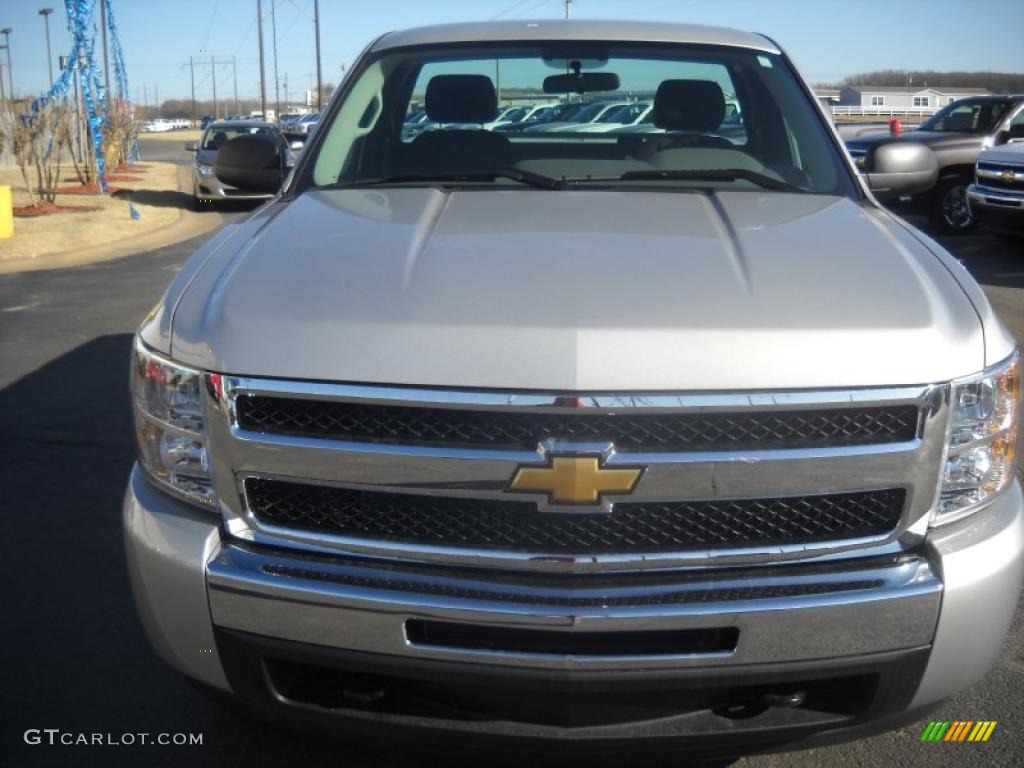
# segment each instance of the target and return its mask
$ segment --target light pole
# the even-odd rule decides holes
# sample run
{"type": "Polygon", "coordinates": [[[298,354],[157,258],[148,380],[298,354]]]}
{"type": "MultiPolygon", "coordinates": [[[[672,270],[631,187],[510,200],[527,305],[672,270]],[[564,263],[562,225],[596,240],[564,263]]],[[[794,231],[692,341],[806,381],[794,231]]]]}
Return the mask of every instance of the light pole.
{"type": "Polygon", "coordinates": [[[48,16],[53,13],[53,8],[46,7],[39,10],[38,14],[43,16],[44,20],[46,39],[47,62],[49,71],[49,81],[52,85],[54,79],[53,75],[50,36],[49,21],[48,16]]]}
{"type": "Polygon", "coordinates": [[[262,0],[257,0],[256,4],[259,45],[260,75],[260,109],[263,119],[266,119],[266,89],[265,76],[264,53],[263,24],[262,26],[262,0]]]}
{"type": "Polygon", "coordinates": [[[319,0],[314,0],[314,12],[316,53],[317,85],[317,98],[316,100],[318,112],[322,111],[322,84],[321,61],[320,26],[320,19],[319,0]]]}
{"type": "MultiPolygon", "coordinates": [[[[104,82],[106,99],[106,103],[108,110],[111,99],[110,78],[110,74],[108,54],[108,28],[107,5],[107,0],[100,0],[103,54],[104,82]]],[[[122,99],[125,95],[121,94],[122,99]]]]}
{"type": "Polygon", "coordinates": [[[10,35],[13,31],[11,27],[0,29],[0,34],[3,34],[5,38],[5,47],[7,52],[8,83],[11,101],[13,101],[15,95],[13,83],[13,75],[11,66],[10,35]]]}
{"type": "Polygon", "coordinates": [[[275,105],[276,113],[279,120],[281,112],[280,95],[278,69],[277,46],[276,21],[276,2],[271,2],[272,49],[273,55],[274,80],[275,88],[275,105]]]}

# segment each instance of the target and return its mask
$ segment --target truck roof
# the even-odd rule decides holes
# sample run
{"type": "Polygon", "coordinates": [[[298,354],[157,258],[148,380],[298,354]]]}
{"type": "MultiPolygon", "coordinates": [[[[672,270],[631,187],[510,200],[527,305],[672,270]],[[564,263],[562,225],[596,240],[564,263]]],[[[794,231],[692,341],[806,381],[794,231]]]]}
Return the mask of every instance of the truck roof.
{"type": "Polygon", "coordinates": [[[719,27],[675,23],[640,21],[581,20],[515,20],[457,23],[422,27],[386,33],[373,44],[372,51],[379,51],[408,46],[465,42],[542,41],[567,40],[621,42],[651,42],[705,44],[739,47],[780,54],[778,47],[764,35],[719,27]]]}

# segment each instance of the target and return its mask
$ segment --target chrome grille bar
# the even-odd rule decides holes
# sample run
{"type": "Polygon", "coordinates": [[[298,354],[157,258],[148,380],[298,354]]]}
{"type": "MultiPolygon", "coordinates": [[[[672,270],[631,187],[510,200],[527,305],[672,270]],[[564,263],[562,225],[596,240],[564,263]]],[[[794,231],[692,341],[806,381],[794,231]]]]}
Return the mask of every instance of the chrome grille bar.
{"type": "Polygon", "coordinates": [[[240,539],[327,552],[366,555],[406,561],[576,572],[630,570],[716,563],[748,563],[830,556],[856,547],[892,551],[920,542],[934,501],[948,410],[948,385],[834,391],[689,394],[557,394],[447,391],[432,389],[360,386],[231,377],[222,377],[222,395],[208,393],[215,483],[228,531],[240,539]],[[608,503],[762,498],[862,491],[887,488],[904,490],[907,500],[898,525],[892,533],[866,539],[705,551],[640,553],[629,552],[550,557],[554,553],[475,550],[337,536],[324,532],[294,529],[260,522],[247,508],[243,487],[245,477],[259,477],[391,493],[411,493],[469,499],[508,499],[504,490],[518,465],[544,464],[548,453],[581,451],[603,453],[606,466],[644,464],[648,469],[632,495],[607,498],[608,503]],[[565,397],[573,398],[573,405],[591,413],[642,412],[715,413],[912,405],[922,414],[916,437],[896,442],[842,446],[756,450],[617,453],[611,443],[584,443],[550,439],[533,450],[495,450],[479,447],[397,445],[255,433],[239,428],[235,410],[237,397],[256,393],[275,396],[399,405],[428,404],[432,407],[565,413],[565,397]]]}

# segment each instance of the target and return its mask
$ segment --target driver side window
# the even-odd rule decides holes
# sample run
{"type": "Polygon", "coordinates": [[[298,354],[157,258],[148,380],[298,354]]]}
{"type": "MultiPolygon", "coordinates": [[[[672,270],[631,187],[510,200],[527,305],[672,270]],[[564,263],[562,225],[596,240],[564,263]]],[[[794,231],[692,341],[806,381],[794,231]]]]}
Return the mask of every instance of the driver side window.
{"type": "Polygon", "coordinates": [[[1024,108],[1023,106],[1011,120],[1008,126],[1008,140],[1018,142],[1024,142],[1024,108]]]}
{"type": "Polygon", "coordinates": [[[942,131],[959,132],[969,132],[973,131],[978,112],[978,105],[968,104],[964,104],[952,110],[940,121],[936,125],[936,130],[942,131]]]}

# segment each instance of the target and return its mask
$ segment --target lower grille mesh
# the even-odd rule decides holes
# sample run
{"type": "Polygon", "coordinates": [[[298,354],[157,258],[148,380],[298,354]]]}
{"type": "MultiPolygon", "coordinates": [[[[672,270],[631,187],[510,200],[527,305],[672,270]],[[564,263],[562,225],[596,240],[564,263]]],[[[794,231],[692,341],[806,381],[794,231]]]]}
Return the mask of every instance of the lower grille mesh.
{"type": "Polygon", "coordinates": [[[412,544],[561,554],[678,551],[824,542],[885,534],[895,528],[902,512],[906,492],[900,489],[767,499],[618,503],[611,513],[540,513],[533,502],[466,499],[409,494],[380,493],[250,477],[244,483],[249,510],[262,523],[355,538],[392,541],[412,544]]]}

